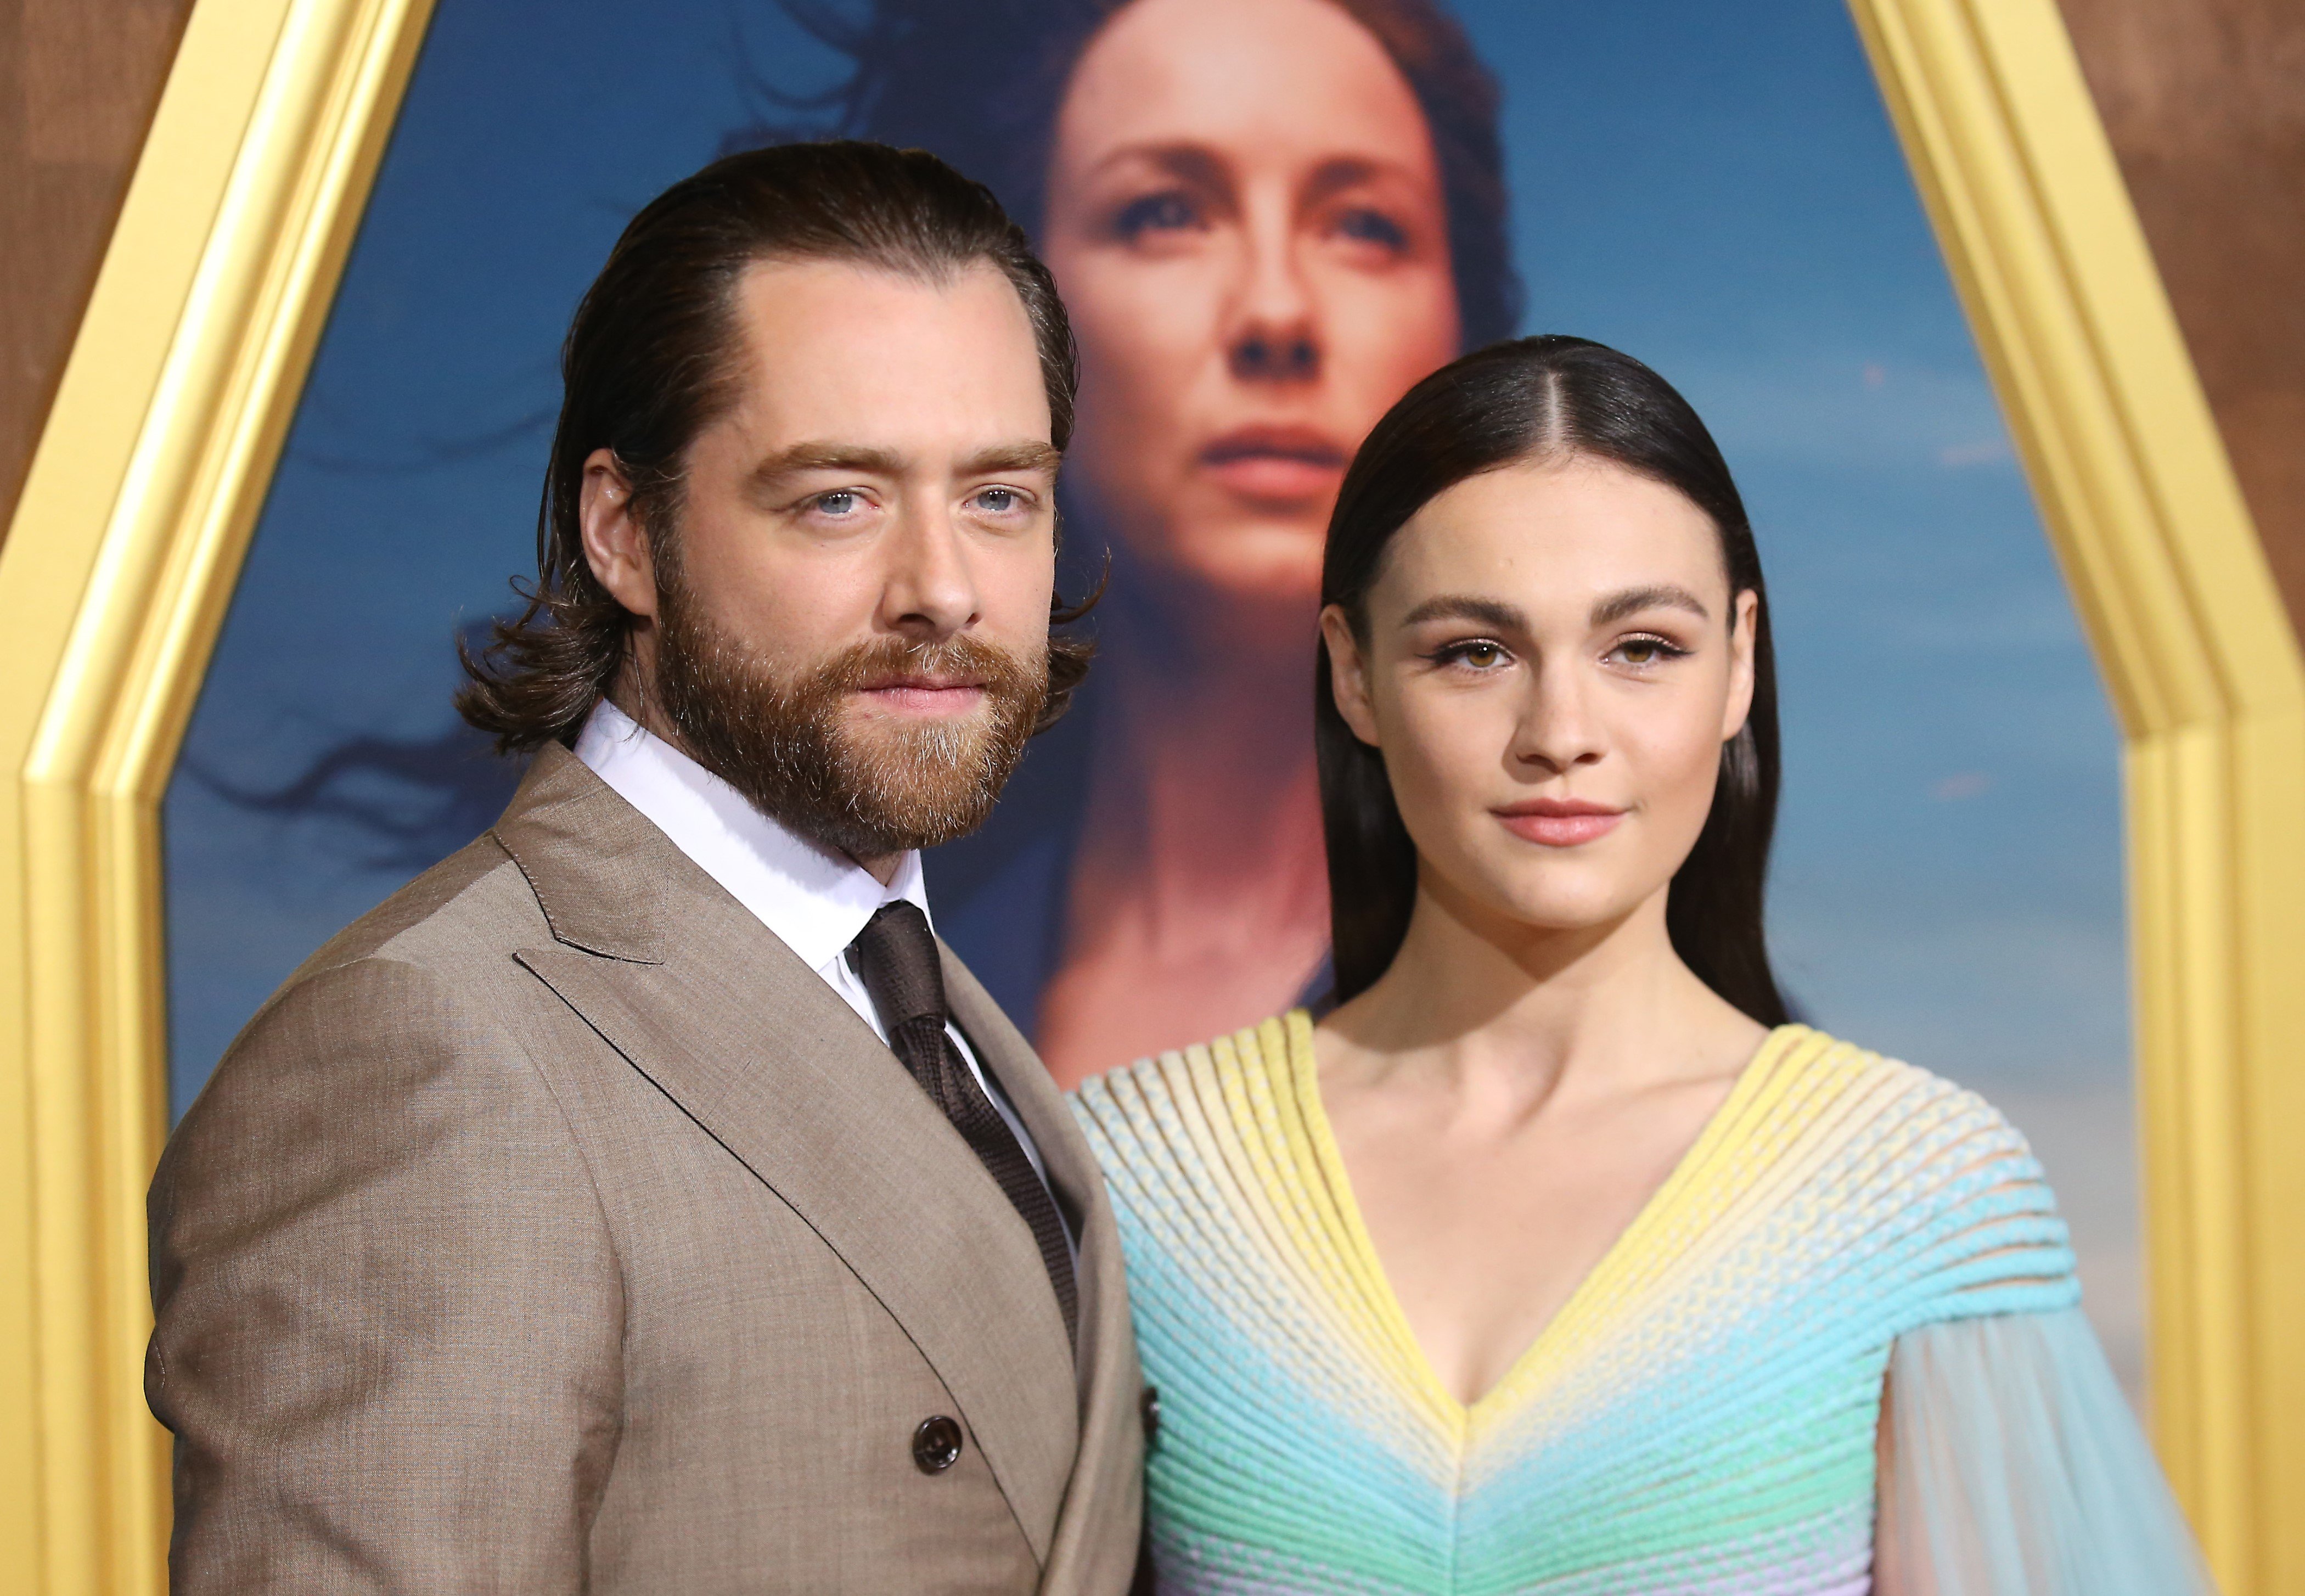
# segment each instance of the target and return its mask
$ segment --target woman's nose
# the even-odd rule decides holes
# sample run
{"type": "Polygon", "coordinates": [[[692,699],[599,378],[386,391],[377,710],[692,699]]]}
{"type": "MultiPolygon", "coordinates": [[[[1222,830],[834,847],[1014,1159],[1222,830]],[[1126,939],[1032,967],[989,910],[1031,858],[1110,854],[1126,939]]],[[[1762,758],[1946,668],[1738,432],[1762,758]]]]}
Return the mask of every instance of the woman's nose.
{"type": "Polygon", "coordinates": [[[1561,673],[1549,681],[1540,678],[1517,729],[1512,752],[1518,761],[1559,775],[1577,766],[1595,763],[1603,754],[1603,742],[1578,683],[1561,679],[1561,673]]]}
{"type": "Polygon", "coordinates": [[[1238,286],[1228,342],[1229,366],[1236,380],[1255,383],[1305,383],[1322,375],[1323,351],[1312,284],[1306,279],[1296,218],[1288,193],[1278,191],[1253,192],[1244,208],[1238,286]]]}
{"type": "Polygon", "coordinates": [[[1236,378],[1247,382],[1298,382],[1310,380],[1320,375],[1320,346],[1307,327],[1284,328],[1254,326],[1245,328],[1234,338],[1229,353],[1230,368],[1236,378]]]}

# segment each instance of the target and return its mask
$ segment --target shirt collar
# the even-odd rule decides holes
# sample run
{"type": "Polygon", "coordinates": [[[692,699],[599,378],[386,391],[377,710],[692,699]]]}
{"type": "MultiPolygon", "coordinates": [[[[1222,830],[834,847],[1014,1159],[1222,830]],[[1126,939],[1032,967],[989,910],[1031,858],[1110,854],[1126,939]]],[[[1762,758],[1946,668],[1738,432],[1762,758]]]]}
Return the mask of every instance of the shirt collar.
{"type": "Polygon", "coordinates": [[[575,743],[574,755],[651,821],[810,966],[821,972],[839,958],[877,910],[889,902],[909,901],[928,913],[923,874],[917,852],[906,852],[887,887],[851,859],[804,839],[753,806],[731,785],[603,699],[592,712],[575,743]]]}

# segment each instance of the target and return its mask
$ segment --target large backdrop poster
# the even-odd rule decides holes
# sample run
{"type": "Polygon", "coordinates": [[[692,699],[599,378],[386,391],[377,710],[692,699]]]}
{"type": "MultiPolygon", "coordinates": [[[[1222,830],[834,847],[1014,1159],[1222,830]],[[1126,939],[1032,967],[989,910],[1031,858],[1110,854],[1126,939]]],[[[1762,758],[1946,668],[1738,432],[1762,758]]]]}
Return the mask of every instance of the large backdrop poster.
{"type": "Polygon", "coordinates": [[[1837,0],[1732,8],[1680,0],[441,0],[186,742],[166,807],[173,1095],[179,1112],[269,989],[332,933],[489,824],[517,776],[454,720],[455,641],[514,604],[506,579],[532,567],[535,517],[566,317],[626,217],[660,187],[727,149],[836,132],[931,148],[991,184],[1037,238],[1076,318],[1086,386],[1064,490],[1066,584],[1106,589],[1090,620],[1101,653],[1075,714],[1036,744],[990,828],[930,862],[937,922],[1067,1081],[1246,1023],[1321,989],[1326,893],[1310,762],[1310,672],[1320,535],[1344,463],[1368,426],[1409,383],[1465,348],[1521,331],[1569,331],[1625,348],[1683,388],[1717,432],[1752,509],[1776,617],[1788,772],[1773,895],[1773,944],[1790,996],[1816,1023],[1986,1091],[2035,1140],[2074,1220],[2092,1312],[2132,1390],[2142,1357],[2122,919],[2117,734],[1850,23],[1837,0]]]}

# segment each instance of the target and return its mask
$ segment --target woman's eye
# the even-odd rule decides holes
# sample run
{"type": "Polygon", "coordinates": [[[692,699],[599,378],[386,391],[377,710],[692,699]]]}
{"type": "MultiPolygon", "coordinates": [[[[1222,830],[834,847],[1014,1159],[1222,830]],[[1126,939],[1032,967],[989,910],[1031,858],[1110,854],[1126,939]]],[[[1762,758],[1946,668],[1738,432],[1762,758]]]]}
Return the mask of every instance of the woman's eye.
{"type": "Polygon", "coordinates": [[[1637,668],[1648,666],[1684,655],[1687,651],[1660,638],[1645,636],[1624,639],[1611,652],[1610,658],[1637,668]]]}
{"type": "Polygon", "coordinates": [[[1337,223],[1338,232],[1357,242],[1374,244],[1395,252],[1405,250],[1408,242],[1406,230],[1397,222],[1382,212],[1365,208],[1356,208],[1342,213],[1337,223]]]}
{"type": "Polygon", "coordinates": [[[1501,645],[1487,640],[1476,640],[1449,646],[1440,650],[1436,658],[1443,665],[1459,665],[1481,671],[1494,669],[1508,661],[1510,656],[1501,645]]]}
{"type": "Polygon", "coordinates": [[[1151,231],[1180,231],[1196,226],[1200,219],[1196,209],[1184,194],[1170,190],[1141,197],[1124,207],[1114,220],[1114,231],[1125,239],[1134,240],[1151,231]]]}

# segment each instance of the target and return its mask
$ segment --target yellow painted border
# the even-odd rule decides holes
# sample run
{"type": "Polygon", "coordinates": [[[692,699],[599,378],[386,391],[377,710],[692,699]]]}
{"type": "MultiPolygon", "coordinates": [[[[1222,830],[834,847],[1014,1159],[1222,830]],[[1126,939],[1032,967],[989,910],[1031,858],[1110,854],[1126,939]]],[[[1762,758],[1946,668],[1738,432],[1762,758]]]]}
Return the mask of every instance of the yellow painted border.
{"type": "Polygon", "coordinates": [[[197,0],[0,559],[0,1559],[6,1590],[73,1595],[165,1589],[166,1438],[144,1408],[140,1376],[149,1323],[143,1195],[166,1125],[158,802],[430,12],[430,0],[197,0]]]}
{"type": "MultiPolygon", "coordinates": [[[[0,561],[0,1587],[30,1592],[154,1592],[164,1587],[165,1438],[142,1409],[140,1362],[149,1322],[141,1195],[164,1132],[166,1096],[157,806],[314,344],[430,9],[430,0],[199,0],[0,561]]],[[[2305,952],[2305,661],[2300,656],[2053,0],[1850,0],[2038,497],[2126,733],[2131,878],[2159,1439],[2230,1596],[2305,1589],[2305,1364],[2276,1344],[2276,1326],[2305,1323],[2305,980],[2283,966],[2305,952]]]]}
{"type": "Polygon", "coordinates": [[[2305,665],[2054,0],[1850,0],[2124,728],[2130,890],[2157,1441],[2228,1596],[2305,1591],[2305,1357],[2275,1341],[2305,1320],[2305,665]]]}

